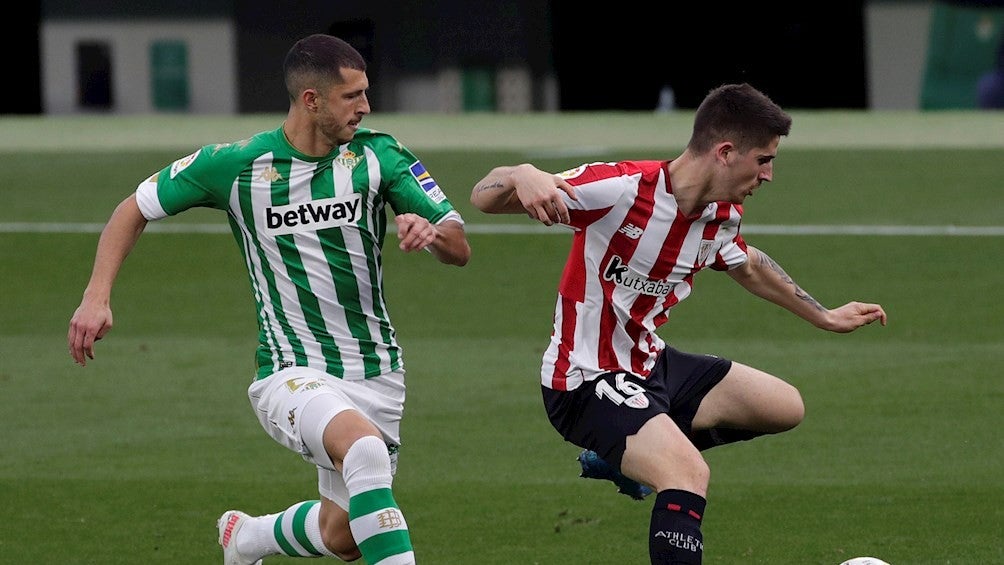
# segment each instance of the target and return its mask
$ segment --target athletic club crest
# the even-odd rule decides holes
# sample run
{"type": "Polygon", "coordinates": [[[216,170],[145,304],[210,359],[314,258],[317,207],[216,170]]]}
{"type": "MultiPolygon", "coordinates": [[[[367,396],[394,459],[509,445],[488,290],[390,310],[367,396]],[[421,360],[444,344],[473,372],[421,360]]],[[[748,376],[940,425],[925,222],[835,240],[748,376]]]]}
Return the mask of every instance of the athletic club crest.
{"type": "Polygon", "coordinates": [[[638,393],[626,398],[624,404],[630,407],[638,409],[643,409],[649,407],[649,401],[645,393],[638,393]]]}
{"type": "Polygon", "coordinates": [[[714,240],[703,239],[700,243],[696,264],[698,267],[706,264],[710,256],[717,252],[717,249],[721,246],[714,240]]]}

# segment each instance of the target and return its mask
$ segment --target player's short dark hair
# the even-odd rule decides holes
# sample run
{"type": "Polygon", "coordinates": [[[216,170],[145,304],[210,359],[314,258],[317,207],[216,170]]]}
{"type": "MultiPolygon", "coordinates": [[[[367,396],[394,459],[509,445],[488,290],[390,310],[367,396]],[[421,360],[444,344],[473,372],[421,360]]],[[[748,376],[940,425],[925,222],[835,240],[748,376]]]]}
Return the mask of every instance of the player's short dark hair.
{"type": "Polygon", "coordinates": [[[283,67],[285,84],[291,100],[296,98],[305,88],[320,88],[332,82],[338,83],[344,81],[341,72],[343,68],[366,71],[366,61],[358,51],[347,42],[337,37],[325,34],[314,34],[301,39],[292,46],[285,56],[283,67]]]}
{"type": "Polygon", "coordinates": [[[692,135],[687,148],[697,154],[706,153],[716,144],[722,141],[732,141],[740,152],[767,145],[776,137],[789,135],[792,118],[766,95],[747,83],[739,84],[726,84],[714,89],[706,96],[695,113],[692,135]]]}

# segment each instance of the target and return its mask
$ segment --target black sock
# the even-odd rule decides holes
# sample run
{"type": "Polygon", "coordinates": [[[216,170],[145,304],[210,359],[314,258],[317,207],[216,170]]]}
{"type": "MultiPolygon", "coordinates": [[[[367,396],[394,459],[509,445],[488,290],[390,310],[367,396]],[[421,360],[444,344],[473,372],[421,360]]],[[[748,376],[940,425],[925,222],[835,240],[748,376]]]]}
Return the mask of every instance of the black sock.
{"type": "Polygon", "coordinates": [[[651,564],[656,565],[666,565],[675,564],[698,565],[702,564],[703,548],[703,539],[700,527],[706,505],[706,499],[696,494],[682,490],[668,489],[657,494],[651,520],[649,541],[651,564]]]}

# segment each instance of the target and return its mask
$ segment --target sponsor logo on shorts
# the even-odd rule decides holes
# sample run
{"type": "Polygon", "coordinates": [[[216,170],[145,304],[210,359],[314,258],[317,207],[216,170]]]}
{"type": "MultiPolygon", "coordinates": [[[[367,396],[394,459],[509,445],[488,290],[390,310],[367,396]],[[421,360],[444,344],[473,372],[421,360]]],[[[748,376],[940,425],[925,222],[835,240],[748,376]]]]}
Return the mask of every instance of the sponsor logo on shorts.
{"type": "Polygon", "coordinates": [[[327,384],[317,379],[302,377],[288,379],[285,383],[285,385],[290,392],[308,391],[316,389],[326,385],[327,384]]]}

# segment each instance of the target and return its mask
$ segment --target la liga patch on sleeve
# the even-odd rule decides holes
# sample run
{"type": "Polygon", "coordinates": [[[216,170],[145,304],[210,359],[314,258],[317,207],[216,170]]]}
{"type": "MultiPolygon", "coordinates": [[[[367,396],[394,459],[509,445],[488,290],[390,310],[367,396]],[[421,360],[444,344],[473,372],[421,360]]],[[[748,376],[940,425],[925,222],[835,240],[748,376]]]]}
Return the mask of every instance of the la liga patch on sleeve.
{"type": "Polygon", "coordinates": [[[170,171],[170,178],[173,179],[182,171],[195,161],[201,152],[201,147],[200,149],[189,155],[173,162],[170,171]]]}
{"type": "Polygon", "coordinates": [[[425,168],[420,161],[417,161],[409,167],[411,173],[422,188],[426,195],[432,200],[438,204],[443,202],[446,198],[444,193],[429,172],[425,168]]]}

